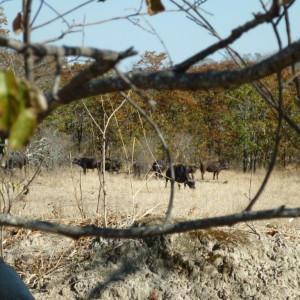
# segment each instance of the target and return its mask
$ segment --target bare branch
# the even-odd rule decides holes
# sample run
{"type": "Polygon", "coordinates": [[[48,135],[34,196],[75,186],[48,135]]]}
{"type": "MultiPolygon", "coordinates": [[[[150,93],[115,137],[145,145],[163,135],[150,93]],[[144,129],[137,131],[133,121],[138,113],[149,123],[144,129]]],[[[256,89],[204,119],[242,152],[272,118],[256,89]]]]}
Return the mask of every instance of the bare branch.
{"type": "MultiPolygon", "coordinates": [[[[277,76],[278,84],[278,110],[277,108],[278,114],[278,119],[276,136],[274,148],[269,166],[266,174],[264,179],[261,184],[261,185],[253,199],[250,202],[246,208],[246,210],[251,210],[259,198],[266,186],[273,170],[275,166],[276,161],[279,150],[279,144],[280,146],[282,128],[283,116],[283,81],[281,72],[278,72],[277,76]]],[[[278,31],[277,24],[276,25],[273,20],[271,22],[278,44],[280,50],[282,50],[282,42],[278,31]]],[[[253,84],[254,86],[264,99],[268,102],[268,96],[264,94],[260,88],[253,84]]],[[[261,3],[265,9],[262,0],[261,3]]]]}
{"type": "MultiPolygon", "coordinates": [[[[293,78],[297,93],[298,101],[299,103],[300,101],[300,85],[299,74],[297,74],[296,67],[296,66],[294,63],[292,66],[293,78]]],[[[285,6],[284,8],[284,12],[286,28],[287,34],[288,42],[289,46],[292,42],[291,31],[290,27],[288,10],[285,6]]],[[[291,4],[292,5],[294,2],[291,4]]]]}
{"type": "Polygon", "coordinates": [[[230,36],[226,38],[221,40],[215,44],[200,52],[189,58],[185,61],[173,67],[174,71],[181,72],[185,71],[189,68],[194,64],[200,61],[205,58],[209,55],[212,54],[218,50],[223,48],[234,42],[236,40],[241,37],[241,35],[260,24],[267,22],[270,22],[273,18],[279,14],[279,6],[277,1],[273,1],[273,4],[270,10],[266,14],[262,14],[256,15],[254,19],[239,27],[233,30],[230,36]]]}
{"type": "Polygon", "coordinates": [[[282,111],[283,113],[283,106],[282,108],[283,102],[282,80],[282,78],[281,74],[278,75],[279,97],[279,105],[278,118],[278,122],[276,136],[274,148],[270,163],[267,172],[263,181],[259,189],[254,197],[250,202],[246,208],[245,210],[247,211],[251,210],[259,198],[267,184],[275,165],[277,156],[279,151],[279,147],[281,138],[282,126],[283,116],[282,111]]]}
{"type": "MultiPolygon", "coordinates": [[[[122,92],[119,93],[132,105],[138,110],[140,114],[144,116],[148,123],[150,124],[157,134],[163,146],[170,166],[171,176],[171,188],[168,209],[166,215],[165,223],[169,223],[171,220],[172,211],[174,203],[174,199],[175,191],[174,187],[175,183],[174,179],[175,179],[174,169],[172,163],[172,159],[170,151],[165,139],[162,133],[159,128],[141,107],[138,106],[133,99],[126,95],[122,92]]],[[[145,95],[133,84],[130,81],[123,73],[118,70],[118,68],[115,68],[115,69],[117,73],[124,81],[125,82],[130,85],[134,92],[138,94],[139,96],[153,107],[154,100],[150,99],[145,95]]]]}
{"type": "MultiPolygon", "coordinates": [[[[52,23],[53,22],[59,20],[57,19],[62,19],[66,22],[63,18],[65,16],[86,5],[94,1],[95,0],[89,0],[71,9],[64,13],[60,14],[58,14],[58,16],[48,21],[34,27],[31,29],[34,30],[43,27],[52,23]]],[[[47,4],[49,7],[51,6],[47,4]]]]}
{"type": "MultiPolygon", "coordinates": [[[[121,52],[117,52],[109,50],[102,50],[94,48],[88,47],[71,47],[65,46],[59,47],[51,46],[40,44],[30,44],[28,47],[32,50],[32,54],[40,58],[48,56],[56,56],[59,54],[65,56],[81,56],[95,59],[97,61],[101,62],[101,60],[118,58],[120,60],[133,55],[138,53],[132,49],[134,48],[129,48],[128,50],[121,52]]],[[[21,54],[26,50],[26,45],[19,41],[10,39],[0,35],[0,46],[6,47],[14,50],[21,54]]]]}
{"type": "Polygon", "coordinates": [[[169,202],[168,210],[167,210],[165,222],[168,223],[170,222],[174,202],[175,188],[174,190],[175,180],[174,182],[175,177],[174,173],[174,169],[172,165],[172,159],[171,154],[167,145],[164,137],[157,125],[156,125],[146,113],[146,112],[139,107],[133,100],[124,93],[120,92],[121,95],[132,105],[138,110],[140,114],[142,114],[156,132],[163,146],[166,153],[171,170],[171,188],[169,202]]]}
{"type": "Polygon", "coordinates": [[[23,38],[25,46],[24,56],[25,68],[25,74],[27,79],[31,81],[33,81],[34,77],[34,71],[33,73],[34,67],[34,58],[31,50],[29,46],[31,42],[31,33],[30,20],[31,14],[32,0],[27,0],[23,9],[24,19],[24,31],[23,38]]]}
{"type": "MultiPolygon", "coordinates": [[[[65,103],[63,99],[67,96],[71,98],[76,97],[77,89],[93,78],[100,76],[104,74],[110,70],[122,59],[129,56],[130,56],[136,53],[130,48],[130,49],[120,53],[109,51],[103,51],[102,53],[98,52],[99,56],[95,63],[88,68],[84,70],[76,76],[57,93],[54,95],[56,96],[54,99],[52,93],[49,94],[48,100],[48,104],[50,108],[49,112],[47,114],[51,111],[58,105],[65,103]]],[[[46,115],[44,114],[40,116],[41,120],[46,115]]]]}
{"type": "Polygon", "coordinates": [[[279,218],[295,218],[300,216],[300,208],[286,208],[282,206],[276,209],[253,211],[247,211],[240,213],[230,215],[191,221],[179,222],[175,224],[166,224],[157,226],[143,227],[134,227],[127,229],[117,229],[98,227],[93,225],[83,226],[69,226],[58,223],[34,220],[20,217],[16,217],[6,214],[0,214],[0,225],[16,227],[22,227],[28,229],[38,230],[46,232],[59,234],[76,239],[86,236],[94,236],[106,238],[138,238],[168,234],[180,233],[189,231],[209,228],[219,226],[231,226],[241,222],[279,218]]]}
{"type": "MultiPolygon", "coordinates": [[[[133,71],[126,74],[132,83],[139,88],[144,89],[169,90],[173,89],[182,90],[206,90],[212,88],[222,88],[235,87],[247,83],[252,82],[271,75],[291,65],[296,62],[300,61],[300,40],[299,40],[270,57],[254,65],[249,66],[242,69],[234,70],[217,71],[213,70],[200,73],[178,73],[171,70],[167,70],[155,72],[133,71]]],[[[97,80],[92,80],[85,85],[81,86],[74,100],[85,97],[117,91],[124,91],[131,87],[118,76],[113,75],[97,80]]],[[[72,99],[65,99],[66,103],[72,101],[72,99]]]]}

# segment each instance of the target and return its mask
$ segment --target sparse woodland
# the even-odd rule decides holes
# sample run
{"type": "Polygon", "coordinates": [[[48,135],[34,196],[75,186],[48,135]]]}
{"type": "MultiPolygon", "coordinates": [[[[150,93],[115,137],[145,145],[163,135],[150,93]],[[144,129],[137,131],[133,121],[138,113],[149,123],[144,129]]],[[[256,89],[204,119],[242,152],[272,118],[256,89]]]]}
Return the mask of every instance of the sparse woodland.
{"type": "MultiPolygon", "coordinates": [[[[119,16],[129,21],[148,15],[167,13],[169,4],[215,38],[215,43],[177,64],[173,64],[168,55],[169,49],[164,53],[150,51],[137,54],[134,47],[119,52],[85,47],[55,46],[54,40],[41,44],[30,37],[36,28],[48,30],[47,19],[43,25],[34,23],[39,11],[32,10],[34,0],[23,0],[21,13],[16,9],[16,18],[12,24],[7,24],[4,0],[0,16],[0,62],[2,71],[0,75],[0,135],[2,142],[8,139],[8,149],[24,151],[30,156],[28,174],[1,170],[1,207],[0,224],[12,232],[17,228],[61,235],[85,242],[93,237],[101,244],[106,239],[112,244],[121,240],[139,244],[139,240],[160,236],[168,241],[169,235],[222,226],[249,226],[255,236],[260,234],[252,221],[276,219],[293,220],[300,216],[300,208],[295,191],[299,179],[297,172],[300,162],[300,85],[299,78],[300,40],[293,41],[289,25],[289,14],[294,8],[295,1],[261,1],[261,12],[231,31],[229,36],[221,37],[208,21],[202,6],[209,0],[195,1],[176,0],[168,1],[142,0],[135,15],[119,16]],[[174,162],[199,166],[201,161],[206,158],[227,161],[231,170],[222,171],[218,182],[211,180],[212,174],[205,173],[206,181],[201,180],[198,172],[196,176],[197,193],[178,189],[174,182],[166,189],[163,179],[158,179],[148,170],[155,159],[165,159],[170,167],[174,162]],[[230,46],[244,34],[266,23],[271,26],[278,42],[278,51],[269,56],[254,55],[242,56],[230,46]],[[104,166],[107,159],[120,158],[123,162],[120,174],[93,171],[84,175],[71,163],[73,157],[84,155],[95,155],[104,166]],[[133,56],[140,56],[138,61],[128,73],[120,70],[117,63],[133,56]],[[134,177],[132,167],[136,161],[145,164],[141,178],[134,177]],[[224,51],[224,59],[216,62],[209,57],[217,51],[224,51]],[[22,35],[21,41],[14,39],[10,27],[22,35]],[[158,216],[156,222],[142,220],[150,216],[158,216]],[[283,40],[288,40],[288,46],[282,47],[283,40]],[[278,28],[285,25],[284,34],[278,28]],[[32,201],[26,202],[26,197],[31,197],[32,201]],[[130,205],[124,204],[130,198],[130,205]]],[[[57,12],[57,18],[66,22],[66,31],[56,39],[62,39],[74,30],[88,25],[67,22],[64,18],[73,12],[71,3],[69,12],[57,12]]],[[[42,9],[52,9],[50,1],[37,1],[42,9]]],[[[77,250],[71,250],[88,256],[83,244],[77,250]]],[[[49,273],[59,267],[48,262],[49,273]]],[[[219,299],[228,299],[224,290],[219,295],[219,299]]],[[[82,1],[82,5],[90,5],[93,1],[82,1]]],[[[188,266],[181,264],[183,272],[188,266]]],[[[88,298],[97,297],[91,293],[88,298]]],[[[190,299],[198,299],[194,294],[190,299]]],[[[164,299],[171,299],[171,294],[164,299]]]]}

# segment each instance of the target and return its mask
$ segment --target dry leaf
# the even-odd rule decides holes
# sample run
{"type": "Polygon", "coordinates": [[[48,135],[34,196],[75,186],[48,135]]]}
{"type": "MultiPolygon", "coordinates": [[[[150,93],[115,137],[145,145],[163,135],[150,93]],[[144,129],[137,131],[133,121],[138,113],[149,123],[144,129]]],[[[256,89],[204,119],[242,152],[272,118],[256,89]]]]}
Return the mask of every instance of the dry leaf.
{"type": "Polygon", "coordinates": [[[273,231],[266,232],[266,234],[272,236],[272,237],[276,235],[278,233],[280,233],[276,230],[271,230],[273,231]]]}
{"type": "Polygon", "coordinates": [[[161,0],[146,0],[149,15],[153,15],[160,12],[164,11],[165,9],[162,3],[161,4],[161,0]]]}
{"type": "Polygon", "coordinates": [[[282,0],[281,2],[281,6],[282,5],[286,6],[292,3],[294,1],[292,0],[282,0]]]}
{"type": "Polygon", "coordinates": [[[18,35],[19,34],[23,32],[24,31],[23,22],[23,16],[21,12],[19,12],[13,22],[13,30],[14,34],[18,35]]]}
{"type": "Polygon", "coordinates": [[[156,293],[154,292],[152,292],[149,297],[148,299],[151,300],[158,300],[158,297],[156,293]]]}

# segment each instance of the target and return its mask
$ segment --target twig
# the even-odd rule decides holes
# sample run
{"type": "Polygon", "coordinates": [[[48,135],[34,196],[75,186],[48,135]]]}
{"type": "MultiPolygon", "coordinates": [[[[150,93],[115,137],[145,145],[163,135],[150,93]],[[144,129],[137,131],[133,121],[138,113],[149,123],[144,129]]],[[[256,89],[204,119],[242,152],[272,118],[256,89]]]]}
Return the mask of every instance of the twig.
{"type": "MultiPolygon", "coordinates": [[[[164,148],[170,166],[171,174],[171,178],[173,179],[171,182],[171,188],[170,193],[169,204],[168,209],[166,214],[165,223],[169,223],[171,219],[171,216],[173,207],[175,190],[174,187],[174,178],[175,180],[174,169],[172,163],[172,158],[168,147],[164,137],[157,125],[156,125],[143,109],[140,108],[132,98],[128,97],[125,93],[121,92],[119,93],[132,104],[147,121],[150,124],[157,134],[164,148]]],[[[133,90],[145,100],[149,103],[152,103],[152,101],[138,90],[135,85],[131,83],[130,79],[127,78],[123,73],[118,70],[118,68],[114,68],[123,81],[130,85],[133,90]]]]}
{"type": "Polygon", "coordinates": [[[156,208],[162,204],[159,203],[149,209],[147,210],[137,218],[134,219],[134,221],[137,221],[141,219],[147,215],[151,212],[156,208]]]}

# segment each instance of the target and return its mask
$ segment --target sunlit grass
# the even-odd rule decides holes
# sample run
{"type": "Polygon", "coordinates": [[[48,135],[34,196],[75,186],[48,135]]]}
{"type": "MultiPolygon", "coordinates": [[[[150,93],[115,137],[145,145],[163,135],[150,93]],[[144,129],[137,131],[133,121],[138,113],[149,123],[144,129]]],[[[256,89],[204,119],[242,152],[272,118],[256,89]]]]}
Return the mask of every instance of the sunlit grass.
{"type": "MultiPolygon", "coordinates": [[[[26,208],[22,209],[16,204],[15,211],[22,215],[39,218],[55,218],[76,219],[81,217],[76,199],[82,201],[82,205],[85,216],[91,218],[95,216],[100,192],[99,211],[97,215],[103,215],[103,190],[100,184],[97,172],[90,171],[86,175],[80,174],[79,168],[67,169],[61,169],[51,172],[43,171],[32,184],[27,200],[26,208]]],[[[200,171],[196,175],[196,190],[175,186],[175,194],[173,216],[177,218],[192,219],[216,216],[240,212],[245,208],[260,186],[264,176],[264,171],[254,174],[231,171],[222,171],[219,175],[219,180],[212,180],[212,173],[206,173],[204,182],[200,178],[200,171]]],[[[117,213],[128,219],[128,223],[147,214],[165,216],[169,201],[170,183],[165,189],[165,181],[151,176],[147,181],[134,178],[126,174],[106,174],[106,196],[108,213],[117,213]]],[[[300,205],[299,196],[298,197],[300,179],[296,170],[292,171],[275,171],[261,197],[253,209],[266,209],[275,208],[284,205],[288,207],[295,207],[300,205]]]]}

